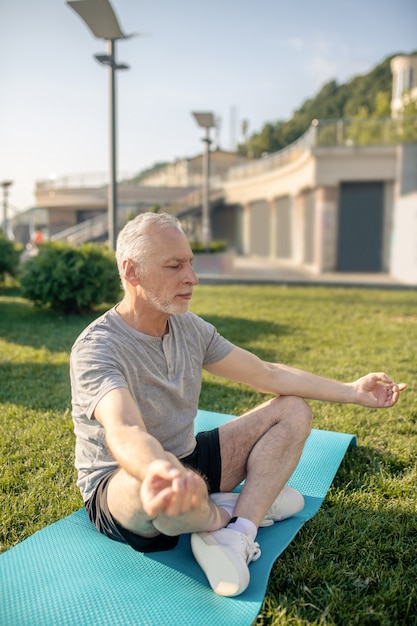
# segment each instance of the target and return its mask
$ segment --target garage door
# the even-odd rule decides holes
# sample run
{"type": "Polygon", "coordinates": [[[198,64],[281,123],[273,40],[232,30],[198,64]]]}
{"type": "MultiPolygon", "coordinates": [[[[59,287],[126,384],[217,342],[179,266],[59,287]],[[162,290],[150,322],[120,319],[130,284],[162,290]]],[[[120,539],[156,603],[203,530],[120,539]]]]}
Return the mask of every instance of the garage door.
{"type": "Polygon", "coordinates": [[[384,187],[382,182],[365,183],[359,182],[342,183],[340,189],[338,242],[338,270],[342,272],[382,272],[383,244],[384,187]]]}

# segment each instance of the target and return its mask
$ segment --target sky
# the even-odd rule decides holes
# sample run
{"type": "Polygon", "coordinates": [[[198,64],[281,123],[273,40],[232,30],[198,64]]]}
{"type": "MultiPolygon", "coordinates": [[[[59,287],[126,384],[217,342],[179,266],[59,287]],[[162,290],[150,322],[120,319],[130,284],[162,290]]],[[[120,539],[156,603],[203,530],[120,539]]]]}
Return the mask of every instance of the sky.
{"type": "MultiPolygon", "coordinates": [[[[249,134],[260,131],[266,122],[289,119],[307,98],[313,97],[327,81],[334,79],[343,83],[358,75],[367,73],[391,54],[417,51],[417,1],[411,0],[172,0],[110,0],[124,33],[137,35],[116,43],[116,61],[130,65],[130,70],[117,72],[117,166],[119,175],[132,175],[159,162],[195,156],[201,152],[203,132],[192,118],[191,111],[212,111],[220,121],[215,139],[223,150],[231,150],[242,138],[242,120],[248,120],[249,134]]],[[[106,53],[106,41],[95,38],[81,18],[62,0],[0,0],[0,181],[14,181],[9,190],[9,216],[35,205],[34,193],[36,181],[86,174],[107,174],[109,169],[108,71],[93,58],[95,53],[106,53]]]]}

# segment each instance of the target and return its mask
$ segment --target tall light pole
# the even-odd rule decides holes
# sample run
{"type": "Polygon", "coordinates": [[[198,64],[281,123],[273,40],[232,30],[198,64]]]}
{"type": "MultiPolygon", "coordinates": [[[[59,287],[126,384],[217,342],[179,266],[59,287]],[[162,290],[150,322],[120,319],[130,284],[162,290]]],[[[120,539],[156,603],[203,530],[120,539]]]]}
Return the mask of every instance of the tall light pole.
{"type": "Polygon", "coordinates": [[[66,4],[72,8],[84,21],[96,38],[107,40],[107,54],[96,54],[95,58],[101,63],[108,66],[109,70],[109,134],[110,156],[110,170],[108,196],[108,227],[109,245],[114,251],[117,234],[117,141],[116,116],[116,70],[130,68],[125,64],[117,64],[115,56],[116,40],[125,39],[131,36],[123,34],[114,11],[109,0],[68,0],[66,4]]]}
{"type": "Polygon", "coordinates": [[[0,184],[3,190],[3,213],[2,228],[5,234],[9,233],[8,232],[8,196],[9,188],[14,182],[10,180],[3,180],[0,184]]]}
{"type": "Polygon", "coordinates": [[[216,126],[214,114],[210,112],[191,112],[200,127],[204,128],[206,132],[205,136],[202,140],[206,145],[206,149],[203,156],[203,183],[202,188],[203,192],[202,197],[202,242],[205,249],[208,249],[211,238],[210,210],[209,201],[209,187],[210,165],[210,146],[211,142],[210,135],[210,129],[216,126]]]}

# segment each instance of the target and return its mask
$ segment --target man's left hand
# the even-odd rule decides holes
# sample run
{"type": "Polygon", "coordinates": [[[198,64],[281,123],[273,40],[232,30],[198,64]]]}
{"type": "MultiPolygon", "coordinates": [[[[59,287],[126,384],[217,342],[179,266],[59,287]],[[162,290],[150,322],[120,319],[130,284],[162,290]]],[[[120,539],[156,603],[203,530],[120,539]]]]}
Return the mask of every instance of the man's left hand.
{"type": "Polygon", "coordinates": [[[356,388],[357,398],[356,403],[360,405],[372,408],[388,408],[396,404],[399,399],[401,392],[408,386],[404,383],[396,384],[384,373],[371,373],[357,380],[352,385],[356,388]]]}

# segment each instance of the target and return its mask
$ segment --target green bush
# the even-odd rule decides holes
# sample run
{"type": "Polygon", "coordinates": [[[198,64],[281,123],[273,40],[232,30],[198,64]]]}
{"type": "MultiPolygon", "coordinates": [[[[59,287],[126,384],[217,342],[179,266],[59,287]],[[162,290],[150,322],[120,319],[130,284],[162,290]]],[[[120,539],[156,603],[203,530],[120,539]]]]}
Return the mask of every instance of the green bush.
{"type": "Polygon", "coordinates": [[[20,249],[14,242],[7,238],[5,234],[0,231],[0,282],[4,281],[6,273],[12,276],[16,276],[19,265],[19,261],[20,249]]]}
{"type": "Polygon", "coordinates": [[[20,281],[21,285],[22,296],[32,301],[39,306],[48,306],[57,311],[65,313],[86,313],[95,305],[107,302],[116,302],[120,294],[120,281],[113,252],[103,245],[93,244],[87,244],[77,247],[60,242],[47,242],[39,246],[39,253],[23,265],[20,281]]]}
{"type": "Polygon", "coordinates": [[[227,248],[227,242],[223,241],[210,241],[207,251],[206,247],[200,242],[191,242],[190,244],[193,254],[205,253],[206,252],[213,253],[224,252],[227,248]]]}

